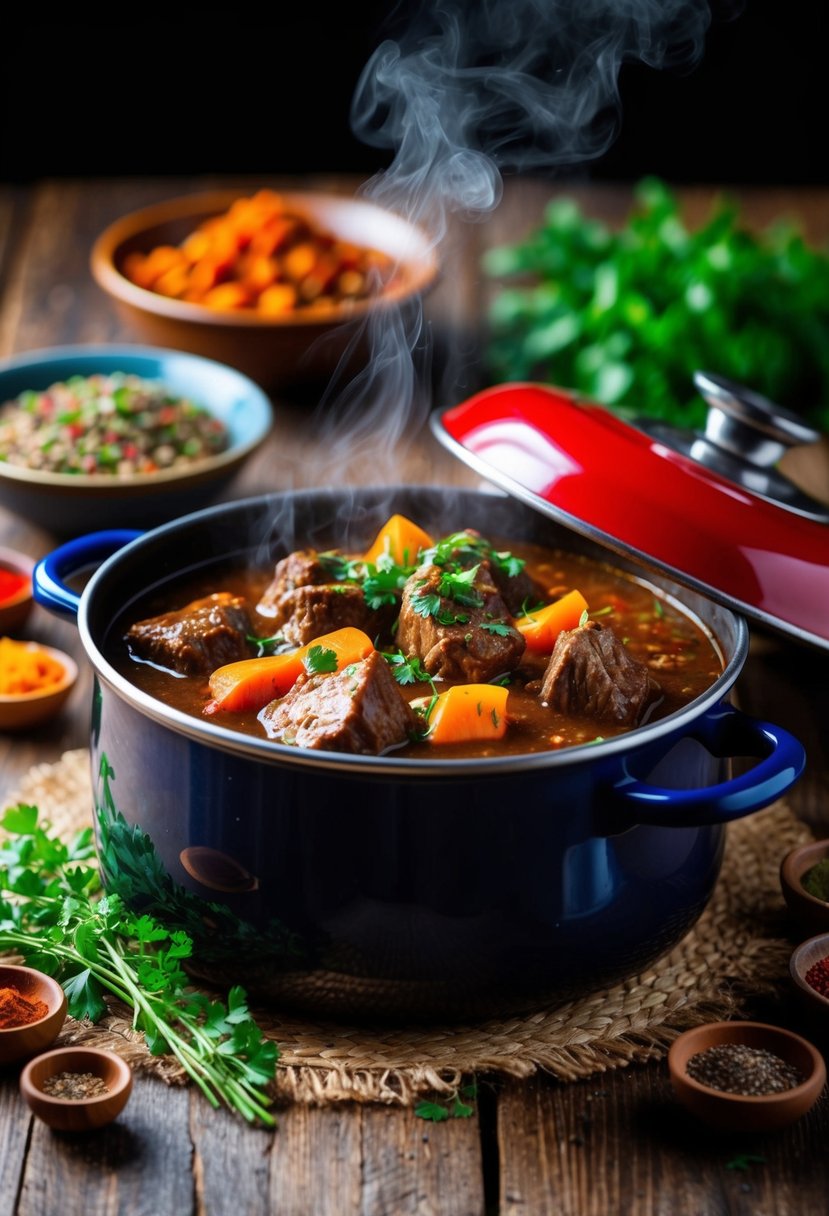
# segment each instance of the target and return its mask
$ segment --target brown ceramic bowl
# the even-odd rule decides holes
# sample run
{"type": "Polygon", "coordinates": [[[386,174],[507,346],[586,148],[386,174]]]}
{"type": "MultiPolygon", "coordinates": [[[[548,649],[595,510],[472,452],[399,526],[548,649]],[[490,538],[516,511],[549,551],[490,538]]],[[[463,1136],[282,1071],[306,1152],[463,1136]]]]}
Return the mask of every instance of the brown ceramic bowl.
{"type": "Polygon", "coordinates": [[[769,1024],[744,1021],[725,1021],[705,1024],[691,1029],[678,1037],[669,1050],[668,1067],[675,1094],[679,1102],[699,1120],[723,1132],[759,1133],[777,1130],[794,1122],[808,1112],[819,1098],[826,1081],[826,1069],[822,1055],[809,1041],[792,1032],[769,1024]],[[738,1043],[771,1051],[796,1068],[804,1078],[802,1083],[786,1091],[762,1096],[745,1096],[721,1091],[700,1083],[687,1073],[687,1064],[691,1057],[710,1048],[725,1043],[738,1043]]]}
{"type": "Polygon", "coordinates": [[[358,363],[368,314],[395,308],[432,287],[438,271],[433,243],[422,230],[399,215],[365,200],[330,193],[278,191],[283,201],[335,237],[392,255],[400,272],[392,287],[375,297],[329,308],[310,306],[270,318],[252,309],[217,309],[171,297],[137,286],[124,273],[125,261],[132,252],[146,253],[160,245],[176,246],[205,219],[225,213],[231,204],[249,192],[228,189],[173,199],[130,214],[111,224],[96,240],[91,253],[91,271],[96,282],[112,298],[121,317],[140,339],[154,345],[205,355],[239,369],[268,390],[327,379],[345,354],[358,363]]]}
{"type": "Polygon", "coordinates": [[[55,1130],[73,1132],[96,1129],[113,1121],[125,1107],[132,1089],[132,1073],[128,1064],[113,1052],[89,1047],[66,1047],[47,1052],[30,1061],[20,1075],[20,1092],[33,1114],[55,1130]],[[91,1073],[103,1080],[110,1092],[96,1097],[70,1099],[49,1095],[42,1090],[47,1079],[62,1072],[77,1073],[91,1073]]]}
{"type": "Polygon", "coordinates": [[[70,694],[78,678],[78,666],[68,654],[60,650],[33,642],[25,642],[26,647],[44,652],[62,666],[64,674],[62,679],[43,690],[18,694],[0,695],[0,731],[20,731],[41,725],[52,718],[60,711],[70,694]]]}
{"type": "Polygon", "coordinates": [[[809,894],[802,885],[802,877],[816,863],[829,857],[829,838],[794,847],[783,859],[780,869],[780,881],[783,895],[791,916],[804,933],[815,934],[829,930],[829,903],[809,894]]]}
{"type": "Polygon", "coordinates": [[[805,977],[810,968],[821,959],[829,958],[829,931],[815,936],[801,943],[793,952],[790,959],[790,976],[801,1006],[818,1034],[829,1039],[829,997],[824,996],[809,984],[805,977]]]}
{"type": "Polygon", "coordinates": [[[16,1027],[0,1028],[0,1065],[10,1064],[42,1051],[53,1043],[63,1026],[66,1016],[67,1003],[65,994],[60,984],[52,978],[33,968],[13,965],[0,965],[0,988],[13,987],[24,997],[30,1000],[38,999],[46,1005],[47,1012],[36,1021],[16,1027]]]}
{"type": "Polygon", "coordinates": [[[0,602],[0,636],[16,636],[26,622],[33,606],[31,578],[34,562],[29,556],[13,549],[0,547],[0,569],[26,577],[26,583],[20,590],[0,602]]]}

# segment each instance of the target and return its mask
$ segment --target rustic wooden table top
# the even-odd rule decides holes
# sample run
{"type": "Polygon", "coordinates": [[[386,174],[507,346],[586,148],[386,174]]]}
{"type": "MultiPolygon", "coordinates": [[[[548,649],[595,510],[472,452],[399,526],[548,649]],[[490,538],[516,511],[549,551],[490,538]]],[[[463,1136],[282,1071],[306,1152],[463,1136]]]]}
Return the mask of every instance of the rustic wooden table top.
{"type": "MultiPolygon", "coordinates": [[[[786,1132],[733,1145],[690,1126],[674,1103],[664,1062],[564,1085],[545,1078],[481,1085],[474,1117],[431,1126],[408,1110],[381,1107],[293,1108],[281,1112],[276,1133],[250,1128],[231,1114],[213,1111],[196,1091],[137,1077],[133,1098],[118,1122],[93,1136],[62,1136],[29,1118],[18,1097],[16,1072],[0,1072],[0,1216],[65,1213],[256,1213],[402,1216],[406,1213],[597,1216],[618,1212],[671,1214],[766,1213],[780,1215],[827,1211],[829,1188],[829,1103],[825,1095],[814,1111],[786,1132]],[[740,1151],[758,1157],[741,1171],[734,1163],[740,1151]]],[[[48,182],[0,188],[0,356],[58,344],[134,341],[89,275],[88,260],[92,240],[109,221],[141,205],[220,183],[166,178],[48,182]]],[[[789,796],[791,807],[821,835],[829,834],[829,653],[770,636],[756,637],[737,688],[743,709],[788,727],[808,749],[808,770],[789,796]]],[[[478,269],[481,249],[527,232],[556,188],[546,182],[508,181],[503,202],[486,223],[461,227],[451,266],[427,304],[435,333],[460,353],[463,369],[444,393],[476,389],[476,344],[485,298],[478,269]]],[[[0,796],[10,792],[30,766],[87,743],[91,680],[75,628],[35,607],[26,634],[75,654],[84,672],[63,714],[50,725],[22,736],[0,735],[0,796]]],[[[279,422],[271,439],[232,488],[233,497],[320,482],[320,460],[309,460],[308,403],[274,398],[279,422]]],[[[814,241],[829,241],[828,191],[735,190],[748,221],[762,226],[783,214],[796,217],[814,241]]],[[[477,481],[424,430],[395,456],[394,480],[475,485],[477,481]]],[[[0,509],[0,541],[41,557],[54,546],[53,537],[0,509]]],[[[602,186],[572,191],[601,218],[621,220],[631,200],[628,188],[602,186]]],[[[705,214],[713,192],[701,188],[682,192],[690,221],[705,214]]],[[[345,481],[376,480],[377,462],[344,464],[345,481]]],[[[794,1015],[785,1003],[773,1016],[794,1023],[794,1015]]]]}

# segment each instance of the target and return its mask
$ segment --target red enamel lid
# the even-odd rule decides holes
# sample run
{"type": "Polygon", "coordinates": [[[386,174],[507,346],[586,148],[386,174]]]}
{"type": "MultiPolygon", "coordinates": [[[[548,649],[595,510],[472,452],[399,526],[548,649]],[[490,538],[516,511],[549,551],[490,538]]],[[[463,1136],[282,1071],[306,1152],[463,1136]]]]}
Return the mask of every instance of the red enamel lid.
{"type": "MultiPolygon", "coordinates": [[[[658,436],[625,422],[604,408],[542,384],[504,384],[485,390],[458,405],[434,414],[431,425],[439,441],[485,478],[563,524],[616,552],[633,556],[731,608],[798,639],[829,648],[829,508],[803,496],[790,484],[793,506],[781,504],[765,494],[766,481],[755,471],[759,493],[719,473],[658,436]]],[[[767,434],[772,459],[777,451],[767,434]]],[[[791,435],[800,434],[792,420],[791,435]]]]}

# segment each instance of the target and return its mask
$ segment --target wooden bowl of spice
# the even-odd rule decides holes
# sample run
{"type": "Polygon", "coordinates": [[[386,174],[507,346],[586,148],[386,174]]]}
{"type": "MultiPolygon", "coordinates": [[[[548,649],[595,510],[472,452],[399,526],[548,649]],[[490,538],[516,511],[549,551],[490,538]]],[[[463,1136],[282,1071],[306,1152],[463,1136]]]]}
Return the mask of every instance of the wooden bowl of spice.
{"type": "Polygon", "coordinates": [[[0,635],[7,634],[16,635],[27,620],[33,607],[32,582],[33,560],[26,555],[10,548],[0,547],[0,635]]]}
{"type": "Polygon", "coordinates": [[[74,1132],[96,1129],[113,1121],[125,1107],[132,1089],[132,1073],[128,1064],[112,1051],[87,1047],[66,1047],[47,1052],[30,1061],[21,1073],[20,1092],[33,1114],[55,1130],[74,1132]]]}
{"type": "Polygon", "coordinates": [[[63,989],[57,981],[37,970],[26,966],[0,965],[0,1065],[6,1065],[43,1051],[55,1041],[66,1019],[67,1001],[63,989]]]}
{"type": "Polygon", "coordinates": [[[793,952],[790,959],[790,976],[800,1003],[821,1042],[829,1042],[829,932],[812,937],[801,943],[793,952]]]}
{"type": "Polygon", "coordinates": [[[394,315],[433,287],[439,273],[434,238],[403,215],[364,198],[326,191],[275,191],[265,186],[252,194],[229,188],[165,200],[115,220],[96,239],[90,257],[91,274],[141,341],[213,358],[238,369],[269,390],[324,385],[343,360],[353,374],[366,367],[371,353],[366,321],[394,315]]]}
{"type": "Polygon", "coordinates": [[[43,723],[59,712],[76,682],[78,674],[77,664],[70,656],[62,651],[30,641],[20,641],[7,637],[0,637],[0,730],[9,731],[23,730],[43,723]]]}
{"type": "Polygon", "coordinates": [[[788,1030],[768,1024],[748,1021],[722,1021],[698,1026],[679,1036],[669,1049],[668,1064],[672,1085],[678,1101],[696,1118],[723,1132],[760,1133],[777,1130],[794,1122],[808,1112],[819,1098],[826,1081],[826,1069],[822,1054],[808,1040],[788,1030]]]}
{"type": "Polygon", "coordinates": [[[782,892],[791,916],[804,932],[810,934],[829,932],[829,839],[823,839],[793,848],[783,859],[780,868],[780,880],[782,892]]]}

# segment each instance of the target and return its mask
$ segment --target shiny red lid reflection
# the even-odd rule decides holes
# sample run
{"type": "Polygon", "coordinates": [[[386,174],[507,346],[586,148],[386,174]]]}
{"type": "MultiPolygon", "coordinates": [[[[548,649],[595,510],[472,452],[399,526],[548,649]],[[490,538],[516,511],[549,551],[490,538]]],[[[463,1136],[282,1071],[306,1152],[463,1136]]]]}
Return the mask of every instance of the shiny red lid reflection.
{"type": "Polygon", "coordinates": [[[829,527],[761,499],[616,417],[607,410],[542,385],[508,384],[485,390],[440,415],[445,434],[459,446],[458,455],[503,488],[527,499],[550,516],[613,547],[635,552],[735,608],[815,644],[829,647],[829,527]]]}

